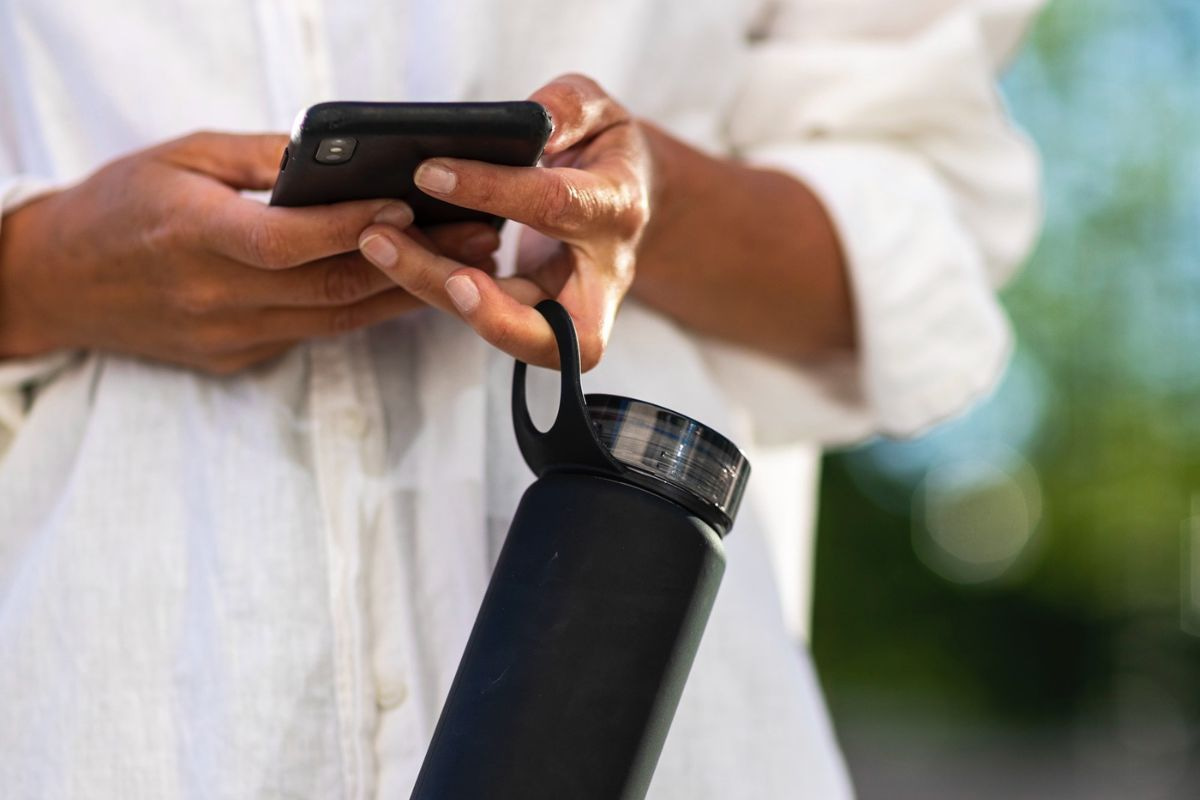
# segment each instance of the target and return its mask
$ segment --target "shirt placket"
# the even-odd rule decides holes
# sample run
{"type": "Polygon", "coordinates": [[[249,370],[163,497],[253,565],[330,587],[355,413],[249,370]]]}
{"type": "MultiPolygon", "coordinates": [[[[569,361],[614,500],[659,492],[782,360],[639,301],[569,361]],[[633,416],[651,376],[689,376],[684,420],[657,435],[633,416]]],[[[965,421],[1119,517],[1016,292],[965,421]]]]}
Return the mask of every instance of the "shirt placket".
{"type": "MultiPolygon", "coordinates": [[[[374,703],[364,701],[375,694],[364,667],[364,607],[365,599],[363,545],[373,514],[372,488],[366,479],[367,441],[372,429],[380,431],[379,406],[364,332],[307,342],[310,371],[308,391],[313,472],[322,513],[333,643],[332,655],[344,797],[367,798],[374,792],[374,764],[370,746],[374,703]]],[[[328,44],[324,36],[323,5],[317,0],[258,0],[255,7],[264,61],[264,73],[273,121],[286,127],[299,110],[316,101],[334,96],[328,44]]]]}
{"type": "Polygon", "coordinates": [[[373,790],[374,763],[369,741],[375,722],[373,714],[374,689],[364,662],[367,634],[364,612],[367,588],[363,553],[374,512],[373,487],[366,478],[367,439],[381,428],[374,412],[375,404],[368,395],[370,369],[364,334],[359,333],[337,339],[310,342],[310,405],[313,422],[312,447],[314,471],[323,513],[334,643],[335,690],[338,704],[339,731],[347,798],[369,797],[373,790]]]}

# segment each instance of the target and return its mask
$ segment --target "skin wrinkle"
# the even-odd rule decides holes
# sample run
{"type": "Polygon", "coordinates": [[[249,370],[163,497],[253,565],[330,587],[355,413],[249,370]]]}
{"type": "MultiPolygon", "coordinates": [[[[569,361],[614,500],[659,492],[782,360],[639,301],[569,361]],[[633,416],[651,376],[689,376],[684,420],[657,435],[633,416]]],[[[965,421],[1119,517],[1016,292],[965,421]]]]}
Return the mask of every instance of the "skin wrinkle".
{"type": "Polygon", "coordinates": [[[516,168],[439,158],[459,176],[448,201],[526,223],[530,239],[521,243],[516,276],[494,280],[494,259],[455,249],[468,239],[463,225],[428,231],[401,230],[409,215],[377,217],[389,201],[363,201],[294,209],[271,208],[241,196],[239,190],[270,185],[286,135],[196,133],[107,164],[81,183],[8,214],[0,247],[0,356],[32,355],[61,347],[105,349],[223,371],[229,364],[198,356],[190,341],[205,342],[202,354],[248,352],[367,325],[427,304],[459,315],[489,342],[535,365],[554,366],[558,361],[552,333],[531,305],[546,297],[557,297],[574,316],[589,367],[602,355],[618,308],[628,292],[687,327],[792,359],[852,346],[852,314],[840,250],[830,222],[802,183],[698,153],[631,115],[592,80],[573,74],[552,82],[531,97],[547,106],[555,127],[542,169],[516,168]],[[373,264],[400,289],[362,280],[337,258],[375,235],[391,244],[374,255],[397,263],[373,264]],[[463,313],[456,310],[444,282],[458,274],[469,279],[481,298],[463,313]],[[263,341],[269,321],[278,326],[278,343],[263,341]],[[66,296],[56,289],[60,280],[70,280],[76,291],[66,296]]]}

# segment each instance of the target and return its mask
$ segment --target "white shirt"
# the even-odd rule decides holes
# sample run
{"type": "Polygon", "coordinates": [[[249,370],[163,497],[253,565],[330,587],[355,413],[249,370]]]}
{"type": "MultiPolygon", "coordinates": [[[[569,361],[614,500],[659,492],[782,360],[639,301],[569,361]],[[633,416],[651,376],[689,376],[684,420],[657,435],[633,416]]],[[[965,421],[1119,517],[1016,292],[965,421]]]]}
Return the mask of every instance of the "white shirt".
{"type": "MultiPolygon", "coordinates": [[[[992,79],[1039,0],[793,0],[772,4],[718,0],[462,0],[431,2],[8,0],[0,8],[0,211],[83,176],[111,157],[196,129],[285,130],[300,107],[322,99],[449,100],[522,98],[560,72],[589,73],[630,108],[703,148],[791,171],[820,194],[840,231],[854,286],[861,349],[855,362],[800,368],[692,336],[652,310],[626,303],[604,362],[584,386],[672,406],[767,452],[754,483],[759,490],[727,541],[729,570],[649,795],[654,799],[841,798],[851,794],[806,652],[798,652],[776,599],[779,576],[793,624],[804,615],[808,537],[801,508],[811,497],[817,443],[917,431],[962,408],[994,383],[1008,354],[1010,334],[992,291],[1020,261],[1037,227],[1036,159],[1005,119],[992,79]]],[[[508,416],[511,364],[453,318],[426,310],[356,334],[311,342],[262,368],[223,380],[120,356],[81,352],[0,364],[0,797],[11,798],[396,798],[408,796],[510,517],[531,476],[517,453],[508,416]]]]}

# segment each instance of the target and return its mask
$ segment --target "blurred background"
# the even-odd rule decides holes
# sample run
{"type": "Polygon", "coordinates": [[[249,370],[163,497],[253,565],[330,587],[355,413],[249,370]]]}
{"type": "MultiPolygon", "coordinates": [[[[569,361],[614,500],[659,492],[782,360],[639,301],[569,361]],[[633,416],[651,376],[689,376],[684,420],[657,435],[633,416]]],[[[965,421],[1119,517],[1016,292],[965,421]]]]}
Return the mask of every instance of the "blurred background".
{"type": "Polygon", "coordinates": [[[914,442],[876,442],[826,458],[818,539],[813,647],[836,724],[862,799],[953,798],[1168,799],[1200,797],[1200,7],[1198,0],[1054,0],[1040,19],[1002,82],[1015,117],[1039,145],[1045,164],[1047,220],[1041,244],[1022,274],[1003,294],[1020,341],[1013,362],[997,393],[973,412],[914,442]]]}

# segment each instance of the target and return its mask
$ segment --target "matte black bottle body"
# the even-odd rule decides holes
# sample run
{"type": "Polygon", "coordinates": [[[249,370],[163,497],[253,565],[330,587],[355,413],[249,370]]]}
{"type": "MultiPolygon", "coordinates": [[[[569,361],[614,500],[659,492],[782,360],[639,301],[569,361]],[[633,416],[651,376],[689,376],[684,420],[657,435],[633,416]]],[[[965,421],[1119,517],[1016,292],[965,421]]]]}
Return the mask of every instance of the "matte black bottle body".
{"type": "Polygon", "coordinates": [[[412,798],[419,800],[621,800],[644,797],[724,571],[724,548],[716,530],[672,501],[619,480],[581,472],[554,471],[532,484],[519,505],[412,798]]]}
{"type": "Polygon", "coordinates": [[[611,395],[582,395],[577,339],[569,313],[552,300],[537,305],[556,335],[561,369],[559,412],[549,430],[539,431],[530,419],[525,393],[525,363],[514,365],[513,429],[524,459],[538,477],[519,504],[414,790],[411,800],[644,800],[725,569],[722,537],[733,523],[749,474],[749,463],[732,442],[691,418],[650,403],[611,395]]]}

